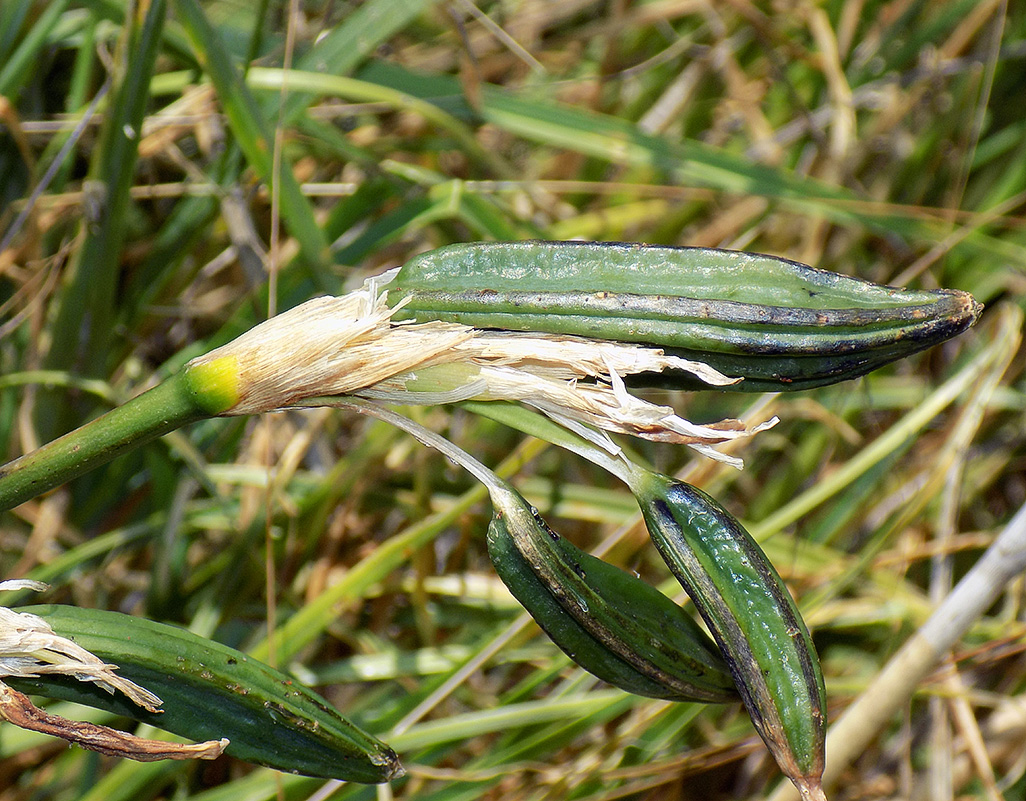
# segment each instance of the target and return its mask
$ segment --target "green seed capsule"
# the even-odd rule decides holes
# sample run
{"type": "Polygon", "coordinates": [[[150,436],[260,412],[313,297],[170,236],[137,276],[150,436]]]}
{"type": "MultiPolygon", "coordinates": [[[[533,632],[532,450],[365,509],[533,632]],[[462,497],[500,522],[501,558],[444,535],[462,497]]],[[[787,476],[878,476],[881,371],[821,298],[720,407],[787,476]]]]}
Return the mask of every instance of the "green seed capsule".
{"type": "Polygon", "coordinates": [[[499,576],[555,643],[580,666],[609,683],[636,694],[670,700],[716,702],[735,698],[732,680],[712,641],[677,604],[638,578],[583,552],[551,530],[523,498],[513,491],[491,489],[497,512],[488,530],[488,551],[499,576]]]}
{"type": "Polygon", "coordinates": [[[348,721],[322,699],[294,679],[235,650],[172,626],[113,612],[72,607],[40,605],[20,609],[43,618],[59,636],[69,638],[104,661],[118,666],[118,674],[153,692],[164,701],[159,712],[146,711],[122,695],[113,695],[97,685],[50,673],[35,678],[7,677],[4,681],[22,692],[67,700],[110,711],[195,740],[229,738],[227,753],[245,761],[304,775],[376,784],[402,776],[404,772],[393,750],[348,721]]]}
{"type": "Polygon", "coordinates": [[[714,645],[698,625],[671,600],[637,578],[578,549],[551,530],[524,498],[509,484],[471,456],[438,435],[393,412],[362,401],[344,400],[337,402],[393,424],[466,469],[487,487],[496,514],[488,529],[488,549],[498,575],[560,648],[582,667],[611,684],[641,695],[681,701],[723,701],[734,697],[732,679],[714,645]]]}
{"type": "MultiPolygon", "coordinates": [[[[765,255],[713,249],[661,247],[619,243],[517,242],[451,245],[416,257],[401,268],[390,291],[390,303],[410,298],[396,319],[445,320],[477,327],[571,335],[644,344],[706,363],[725,374],[746,379],[733,388],[750,391],[806,388],[860,376],[880,366],[945,341],[971,326],[982,308],[969,294],[955,290],[917,291],[887,287],[765,255]]],[[[701,388],[693,377],[683,373],[634,377],[635,383],[701,388]]]]}
{"type": "Polygon", "coordinates": [[[808,631],[784,584],[760,548],[740,524],[714,500],[700,490],[664,476],[639,472],[633,487],[655,545],[697,607],[721,649],[755,727],[784,772],[808,799],[820,798],[825,746],[825,689],[819,663],[808,631]]]}

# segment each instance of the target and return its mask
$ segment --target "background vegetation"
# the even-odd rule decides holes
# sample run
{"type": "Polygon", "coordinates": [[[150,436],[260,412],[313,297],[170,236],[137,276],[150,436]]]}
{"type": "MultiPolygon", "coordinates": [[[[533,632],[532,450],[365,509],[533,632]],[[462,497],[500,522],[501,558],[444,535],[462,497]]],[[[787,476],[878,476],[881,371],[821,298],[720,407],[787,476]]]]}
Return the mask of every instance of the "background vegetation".
{"type": "MultiPolygon", "coordinates": [[[[338,293],[422,250],[461,240],[579,238],[730,247],[768,252],[886,283],[966,288],[989,306],[980,325],[955,342],[852,384],[773,398],[720,392],[669,398],[692,420],[777,413],[783,422],[744,448],[745,472],[722,469],[677,448],[647,447],[644,457],[705,487],[750,524],[798,598],[821,650],[833,715],[877,687],[878,672],[1026,499],[1023,364],[1013,308],[1026,298],[1026,6],[994,0],[852,0],[708,3],[701,0],[370,0],[355,2],[252,0],[5,0],[0,6],[0,446],[11,459],[147,387],[180,364],[266,317],[320,292],[338,293]]],[[[0,575],[38,577],[54,585],[46,599],[170,620],[283,665],[400,751],[410,776],[388,788],[337,786],[221,760],[211,764],[121,764],[7,727],[0,730],[0,799],[38,799],[549,798],[766,798],[780,778],[740,706],[673,705],[622,695],[578,672],[531,624],[492,573],[484,548],[488,503],[470,478],[393,430],[334,411],[198,423],[2,517],[0,575]]],[[[833,798],[1022,798],[1026,790],[1023,584],[1016,582],[847,772],[833,798]]],[[[508,475],[564,534],[674,592],[627,492],[579,460],[468,414],[430,408],[413,414],[508,475]]]]}

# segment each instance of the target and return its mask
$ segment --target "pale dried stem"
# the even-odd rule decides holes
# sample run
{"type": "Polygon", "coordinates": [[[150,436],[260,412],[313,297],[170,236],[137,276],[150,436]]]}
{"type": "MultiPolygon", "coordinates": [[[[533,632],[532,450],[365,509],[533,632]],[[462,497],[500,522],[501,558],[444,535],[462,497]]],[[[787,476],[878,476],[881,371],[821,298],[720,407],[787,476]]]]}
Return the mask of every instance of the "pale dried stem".
{"type": "Polygon", "coordinates": [[[194,759],[215,759],[221,755],[230,742],[225,739],[192,744],[173,743],[137,737],[105,726],[79,721],[73,721],[47,712],[33,705],[28,697],[0,682],[0,718],[24,729],[55,736],[88,749],[110,756],[127,758],[145,762],[169,759],[175,760],[194,759]]]}
{"type": "MultiPolygon", "coordinates": [[[[951,695],[949,702],[954,722],[981,783],[988,801],[1003,801],[1001,792],[997,785],[995,770],[988,754],[984,738],[968,698],[968,688],[959,673],[952,664],[948,669],[945,684],[951,695]]],[[[954,776],[953,765],[948,767],[950,775],[954,776]]]]}
{"type": "Polygon", "coordinates": [[[821,785],[817,782],[808,782],[797,785],[795,785],[799,792],[802,801],[827,801],[827,797],[821,785]]]}

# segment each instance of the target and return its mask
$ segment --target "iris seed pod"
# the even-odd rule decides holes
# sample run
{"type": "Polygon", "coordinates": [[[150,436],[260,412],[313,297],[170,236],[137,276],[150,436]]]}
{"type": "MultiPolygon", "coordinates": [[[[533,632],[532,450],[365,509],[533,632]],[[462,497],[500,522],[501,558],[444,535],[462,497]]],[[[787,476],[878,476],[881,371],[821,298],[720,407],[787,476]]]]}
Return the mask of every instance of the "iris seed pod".
{"type": "MultiPolygon", "coordinates": [[[[477,327],[571,335],[644,344],[705,363],[724,374],[745,379],[733,389],[752,391],[810,388],[860,376],[882,365],[943,342],[971,326],[982,308],[968,293],[955,290],[909,290],[883,286],[765,255],[715,249],[663,247],[620,243],[516,242],[451,245],[416,257],[399,270],[389,294],[390,303],[407,302],[395,319],[444,320],[477,327]]],[[[688,373],[672,371],[632,377],[633,383],[688,388],[708,388],[688,373]]]]}
{"type": "Polygon", "coordinates": [[[488,550],[498,575],[556,644],[580,666],[609,683],[635,694],[677,701],[721,702],[736,698],[730,674],[710,639],[676,603],[638,578],[582,551],[552,531],[520,495],[507,487],[493,487],[489,489],[496,512],[488,531],[488,550]]]}
{"type": "Polygon", "coordinates": [[[115,695],[99,685],[52,673],[6,677],[5,682],[25,693],[72,701],[123,715],[192,739],[229,739],[227,753],[246,761],[304,775],[368,783],[383,783],[405,774],[394,751],[341,716],[335,709],[292,678],[233,649],[172,626],[113,612],[58,605],[39,605],[20,610],[40,617],[59,635],[70,639],[104,661],[119,667],[117,673],[156,694],[163,703],[161,709],[144,710],[124,695],[115,695]]]}
{"type": "Polygon", "coordinates": [[[488,532],[488,550],[498,575],[552,639],[577,664],[602,679],[629,692],[652,697],[682,701],[725,701],[735,697],[730,675],[713,642],[677,604],[636,577],[581,551],[551,530],[525,499],[507,482],[451,442],[407,418],[372,403],[351,398],[334,400],[334,405],[351,408],[396,426],[466,469],[487,488],[495,513],[488,532]]]}
{"type": "Polygon", "coordinates": [[[806,800],[821,799],[825,741],[825,685],[811,637],[787,589],[761,549],[740,523],[709,496],[695,488],[664,476],[638,471],[632,487],[655,545],[702,615],[726,660],[753,723],[783,772],[793,781],[806,800]]]}

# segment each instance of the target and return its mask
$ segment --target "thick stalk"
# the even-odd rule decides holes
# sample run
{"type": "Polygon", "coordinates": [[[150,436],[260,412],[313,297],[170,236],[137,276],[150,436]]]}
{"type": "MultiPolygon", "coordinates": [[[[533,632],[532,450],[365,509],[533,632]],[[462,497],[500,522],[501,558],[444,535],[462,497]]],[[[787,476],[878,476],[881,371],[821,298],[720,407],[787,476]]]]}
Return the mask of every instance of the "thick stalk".
{"type": "Polygon", "coordinates": [[[150,390],[81,427],[0,468],[0,511],[6,510],[83,474],[146,442],[189,423],[212,415],[200,405],[202,398],[194,391],[188,371],[182,371],[150,390]]]}

